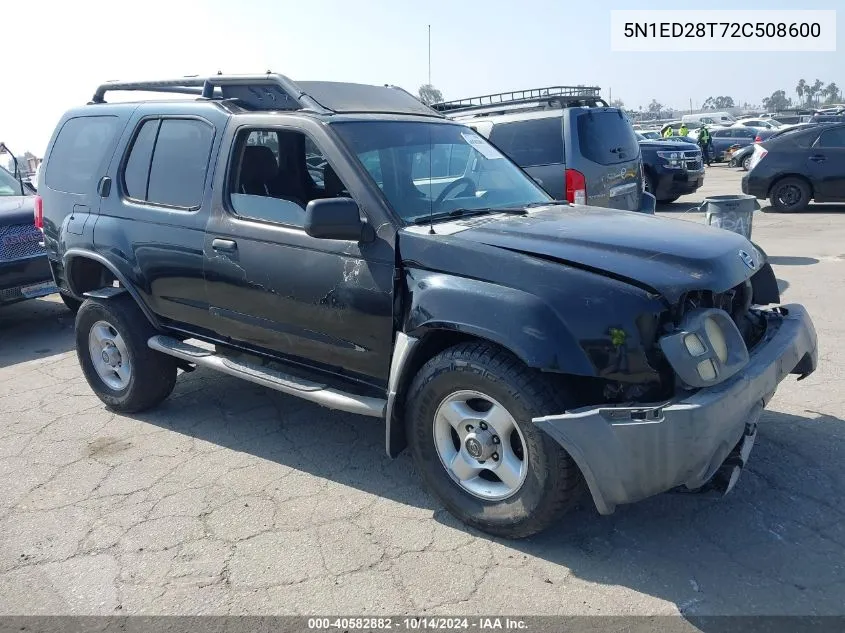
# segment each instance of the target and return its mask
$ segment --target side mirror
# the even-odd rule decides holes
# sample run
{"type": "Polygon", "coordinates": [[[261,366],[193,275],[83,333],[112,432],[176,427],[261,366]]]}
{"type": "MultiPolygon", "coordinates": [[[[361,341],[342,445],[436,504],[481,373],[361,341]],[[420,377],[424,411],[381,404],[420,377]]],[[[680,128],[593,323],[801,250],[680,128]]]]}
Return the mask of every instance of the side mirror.
{"type": "Polygon", "coordinates": [[[361,219],[359,206],[352,198],[330,198],[310,201],[307,206],[304,227],[305,231],[309,236],[321,239],[365,241],[370,241],[374,237],[371,227],[361,219]]]}

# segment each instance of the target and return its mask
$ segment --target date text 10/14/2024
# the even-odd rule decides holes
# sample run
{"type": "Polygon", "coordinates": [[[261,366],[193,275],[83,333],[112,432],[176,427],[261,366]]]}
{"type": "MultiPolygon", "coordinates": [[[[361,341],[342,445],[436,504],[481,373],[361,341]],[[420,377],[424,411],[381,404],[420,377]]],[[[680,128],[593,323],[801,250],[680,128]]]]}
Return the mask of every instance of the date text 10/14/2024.
{"type": "Polygon", "coordinates": [[[447,617],[377,617],[373,618],[359,617],[340,618],[322,617],[308,618],[308,630],[325,631],[337,630],[350,631],[356,630],[363,631],[388,630],[411,631],[422,630],[529,630],[526,622],[518,618],[502,617],[476,617],[472,618],[460,617],[451,618],[447,617]]]}

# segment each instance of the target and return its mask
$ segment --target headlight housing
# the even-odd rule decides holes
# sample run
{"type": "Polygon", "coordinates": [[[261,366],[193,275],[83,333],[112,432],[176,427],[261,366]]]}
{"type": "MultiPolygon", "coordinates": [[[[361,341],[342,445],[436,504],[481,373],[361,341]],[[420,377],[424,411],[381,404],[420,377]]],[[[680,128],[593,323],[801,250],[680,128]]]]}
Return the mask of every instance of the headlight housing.
{"type": "Polygon", "coordinates": [[[684,163],[683,152],[675,151],[658,151],[657,156],[666,161],[666,167],[676,169],[684,168],[684,163]]]}
{"type": "Polygon", "coordinates": [[[695,309],[686,314],[678,331],[660,339],[659,344],[668,361],[684,385],[690,388],[702,388],[720,383],[734,375],[747,365],[749,358],[747,347],[737,326],[725,311],[718,309],[695,309]]]}

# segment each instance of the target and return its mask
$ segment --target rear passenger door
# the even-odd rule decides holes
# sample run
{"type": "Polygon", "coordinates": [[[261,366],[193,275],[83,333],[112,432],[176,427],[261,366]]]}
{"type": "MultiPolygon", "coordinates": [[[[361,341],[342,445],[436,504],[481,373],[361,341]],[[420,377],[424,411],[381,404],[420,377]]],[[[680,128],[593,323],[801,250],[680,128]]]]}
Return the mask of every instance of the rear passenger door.
{"type": "Polygon", "coordinates": [[[558,112],[551,117],[537,118],[511,122],[498,123],[493,126],[488,139],[525,171],[553,197],[561,200],[566,199],[564,154],[562,120],[558,112]]]}
{"type": "Polygon", "coordinates": [[[172,112],[166,104],[154,109],[147,107],[139,109],[127,129],[121,147],[125,148],[114,166],[111,195],[104,199],[94,234],[95,245],[108,251],[109,259],[117,264],[138,290],[143,301],[168,324],[175,327],[208,328],[210,324],[203,272],[203,244],[210,200],[211,167],[228,117],[214,105],[200,107],[194,115],[172,112]]]}

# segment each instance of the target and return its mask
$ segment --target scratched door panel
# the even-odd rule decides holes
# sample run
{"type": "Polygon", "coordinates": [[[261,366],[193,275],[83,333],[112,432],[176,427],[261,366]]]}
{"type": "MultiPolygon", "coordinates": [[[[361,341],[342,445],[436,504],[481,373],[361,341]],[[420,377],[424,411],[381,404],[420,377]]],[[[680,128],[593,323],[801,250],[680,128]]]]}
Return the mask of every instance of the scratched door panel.
{"type": "Polygon", "coordinates": [[[301,229],[257,222],[222,214],[212,221],[206,236],[206,287],[217,332],[234,340],[271,351],[347,371],[380,381],[386,378],[392,342],[393,275],[392,249],[383,240],[363,245],[350,241],[318,240],[306,235],[301,229]],[[236,241],[235,251],[222,251],[213,249],[214,239],[236,241]]]}

